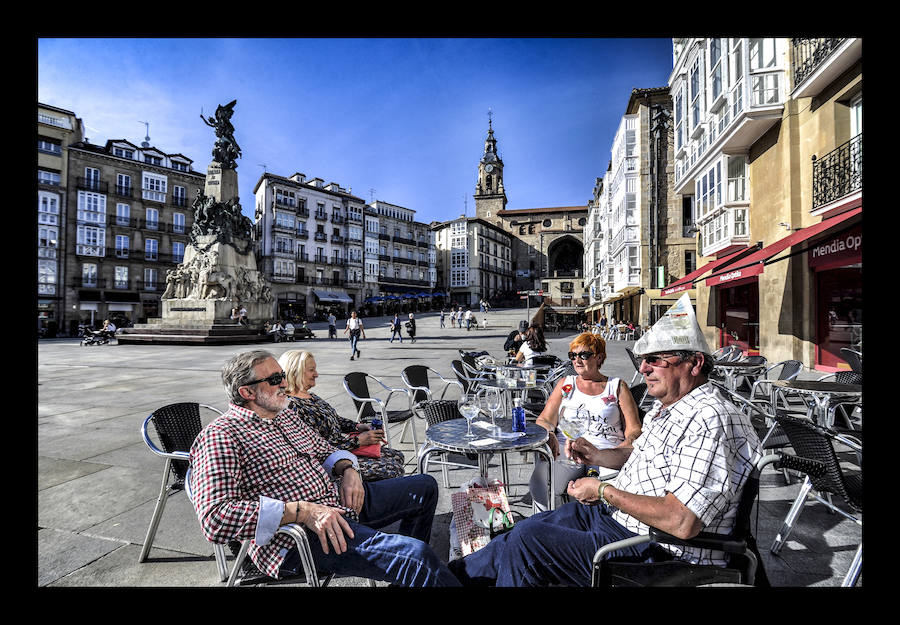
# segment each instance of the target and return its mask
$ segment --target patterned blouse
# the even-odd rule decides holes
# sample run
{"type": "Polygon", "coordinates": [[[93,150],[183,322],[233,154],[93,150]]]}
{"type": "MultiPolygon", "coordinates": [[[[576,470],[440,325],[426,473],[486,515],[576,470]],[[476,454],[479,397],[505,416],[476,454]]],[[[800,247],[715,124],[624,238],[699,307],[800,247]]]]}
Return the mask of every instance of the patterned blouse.
{"type": "MultiPolygon", "coordinates": [[[[352,451],[359,448],[358,437],[350,435],[357,431],[358,423],[340,416],[329,403],[317,395],[310,393],[310,398],[291,397],[291,406],[320,436],[338,449],[352,451]]],[[[404,456],[402,452],[382,445],[380,458],[359,457],[359,472],[363,480],[372,481],[402,476],[404,472],[404,456]]]]}

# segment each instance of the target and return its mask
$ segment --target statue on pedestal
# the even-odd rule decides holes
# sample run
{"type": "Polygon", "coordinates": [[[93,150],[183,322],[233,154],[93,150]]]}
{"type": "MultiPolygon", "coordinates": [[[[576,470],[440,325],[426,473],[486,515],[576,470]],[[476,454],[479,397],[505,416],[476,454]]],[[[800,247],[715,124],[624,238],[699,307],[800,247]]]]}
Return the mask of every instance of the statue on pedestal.
{"type": "Polygon", "coordinates": [[[228,104],[218,106],[214,117],[205,118],[201,112],[201,118],[205,124],[215,129],[217,139],[212,153],[214,161],[221,163],[223,168],[236,169],[237,165],[235,159],[241,157],[241,150],[234,138],[234,128],[230,121],[236,101],[234,100],[228,104]]]}

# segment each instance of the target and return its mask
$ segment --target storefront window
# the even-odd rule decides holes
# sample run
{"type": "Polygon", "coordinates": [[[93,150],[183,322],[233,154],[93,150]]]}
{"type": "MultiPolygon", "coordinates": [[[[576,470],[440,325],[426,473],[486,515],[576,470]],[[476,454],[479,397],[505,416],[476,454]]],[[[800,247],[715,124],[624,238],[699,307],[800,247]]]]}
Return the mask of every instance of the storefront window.
{"type": "Polygon", "coordinates": [[[845,361],[840,351],[842,347],[862,351],[862,272],[861,265],[855,265],[817,272],[818,302],[818,351],[817,364],[826,367],[836,367],[845,361]]]}
{"type": "Polygon", "coordinates": [[[729,288],[720,288],[721,314],[721,346],[736,345],[746,353],[758,353],[759,347],[759,302],[758,281],[754,280],[747,284],[734,286],[729,288]]]}

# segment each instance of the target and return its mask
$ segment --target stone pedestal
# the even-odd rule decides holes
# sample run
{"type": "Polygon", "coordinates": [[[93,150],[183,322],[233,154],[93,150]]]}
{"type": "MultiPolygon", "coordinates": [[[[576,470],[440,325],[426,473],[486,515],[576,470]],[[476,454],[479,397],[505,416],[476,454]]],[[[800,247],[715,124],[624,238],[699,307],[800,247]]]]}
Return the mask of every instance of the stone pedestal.
{"type": "Polygon", "coordinates": [[[222,169],[220,162],[212,161],[208,167],[204,195],[215,198],[217,202],[226,202],[239,196],[237,173],[235,169],[222,169]]]}

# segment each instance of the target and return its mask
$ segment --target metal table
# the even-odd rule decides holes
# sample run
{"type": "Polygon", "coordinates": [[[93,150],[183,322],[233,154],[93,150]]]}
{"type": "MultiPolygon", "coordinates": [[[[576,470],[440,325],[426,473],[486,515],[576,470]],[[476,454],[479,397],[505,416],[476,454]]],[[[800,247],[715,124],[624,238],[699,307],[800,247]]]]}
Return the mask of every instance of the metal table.
{"type": "Polygon", "coordinates": [[[735,362],[714,362],[714,368],[724,375],[726,387],[730,390],[736,392],[737,388],[737,379],[743,376],[758,374],[766,370],[766,364],[758,364],[744,363],[737,361],[735,362]]]}
{"type": "MultiPolygon", "coordinates": [[[[484,420],[477,417],[473,422],[472,431],[478,437],[473,439],[466,438],[467,424],[463,417],[442,422],[429,426],[426,431],[426,442],[418,461],[419,474],[424,474],[430,455],[446,451],[466,454],[477,453],[480,476],[487,478],[489,454],[500,454],[504,485],[509,485],[506,453],[532,451],[542,454],[552,464],[553,455],[547,444],[548,434],[544,428],[532,423],[527,423],[525,434],[511,432],[512,419],[500,418],[495,420],[501,432],[493,436],[490,430],[476,426],[474,422],[484,420]]],[[[550,492],[554,492],[553,476],[550,470],[549,481],[550,492]]]]}
{"type": "Polygon", "coordinates": [[[797,394],[807,403],[809,416],[814,416],[816,422],[829,428],[833,426],[834,416],[832,402],[841,403],[858,403],[862,394],[862,385],[831,382],[792,380],[777,380],[772,382],[771,399],[772,406],[776,405],[777,395],[797,394]]]}

